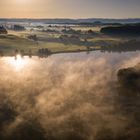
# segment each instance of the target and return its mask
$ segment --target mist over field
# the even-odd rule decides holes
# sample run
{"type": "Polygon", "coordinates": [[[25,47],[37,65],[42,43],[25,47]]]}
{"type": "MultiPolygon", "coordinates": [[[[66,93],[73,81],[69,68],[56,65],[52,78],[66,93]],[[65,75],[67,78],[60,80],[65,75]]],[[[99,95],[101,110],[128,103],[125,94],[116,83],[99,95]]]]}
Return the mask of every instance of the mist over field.
{"type": "Polygon", "coordinates": [[[140,13],[140,0],[0,0],[0,140],[140,140],[140,13]]]}
{"type": "Polygon", "coordinates": [[[52,56],[47,59],[42,59],[34,58],[32,59],[24,58],[25,63],[23,68],[13,67],[16,60],[13,58],[8,57],[0,59],[1,70],[0,71],[0,140],[17,140],[22,139],[27,140],[31,139],[36,140],[42,139],[53,140],[112,140],[125,139],[130,140],[138,138],[139,133],[136,132],[140,131],[138,124],[139,120],[135,118],[136,113],[138,119],[138,112],[139,106],[134,106],[135,110],[132,109],[129,114],[124,103],[123,99],[127,100],[129,98],[123,95],[123,91],[119,89],[119,84],[117,78],[117,73],[120,68],[135,66],[139,61],[140,56],[138,54],[133,57],[126,55],[124,60],[120,61],[121,57],[118,58],[114,53],[114,60],[110,60],[110,56],[106,55],[102,57],[86,57],[86,59],[82,57],[73,57],[73,55],[68,57],[58,56],[52,56]]]}

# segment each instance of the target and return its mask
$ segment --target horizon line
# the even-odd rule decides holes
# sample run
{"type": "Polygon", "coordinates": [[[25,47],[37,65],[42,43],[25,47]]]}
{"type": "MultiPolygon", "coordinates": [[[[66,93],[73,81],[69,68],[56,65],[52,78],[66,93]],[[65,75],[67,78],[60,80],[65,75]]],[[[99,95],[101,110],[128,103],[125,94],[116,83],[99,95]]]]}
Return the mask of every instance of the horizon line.
{"type": "Polygon", "coordinates": [[[98,17],[100,18],[93,18],[95,17],[91,18],[93,17],[81,18],[60,18],[62,17],[58,18],[30,18],[20,17],[22,18],[16,17],[18,18],[14,17],[9,18],[11,17],[0,17],[0,19],[30,19],[37,20],[35,19],[39,20],[37,19],[42,20],[49,19],[50,20],[54,19],[58,19],[62,20],[60,19],[64,20],[62,19],[75,20],[88,19],[101,19],[114,20],[121,20],[134,19],[140,19],[140,17],[136,17],[132,18],[133,17],[128,18],[130,17],[126,18],[104,18],[98,17]]]}

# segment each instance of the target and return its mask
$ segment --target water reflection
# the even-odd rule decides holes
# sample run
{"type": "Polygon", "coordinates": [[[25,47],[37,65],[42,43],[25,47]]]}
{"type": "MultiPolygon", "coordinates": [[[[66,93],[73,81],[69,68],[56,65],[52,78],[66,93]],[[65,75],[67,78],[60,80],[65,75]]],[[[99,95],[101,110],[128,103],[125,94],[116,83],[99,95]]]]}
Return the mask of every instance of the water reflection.
{"type": "Polygon", "coordinates": [[[25,68],[26,68],[29,63],[29,59],[25,58],[27,57],[24,58],[20,55],[18,53],[18,56],[17,54],[15,58],[13,57],[10,58],[10,57],[6,59],[5,58],[6,63],[8,63],[14,70],[19,71],[25,68]]]}
{"type": "Polygon", "coordinates": [[[71,62],[75,63],[77,61],[84,61],[89,60],[93,62],[93,67],[94,65],[94,63],[100,58],[104,59],[112,68],[110,69],[118,69],[126,60],[127,65],[128,65],[127,61],[131,62],[130,66],[131,66],[135,63],[136,64],[139,60],[139,51],[135,52],[116,53],[111,53],[105,52],[96,51],[88,53],[84,52],[79,53],[59,54],[52,55],[48,57],[32,56],[34,57],[25,56],[18,54],[14,57],[1,57],[1,59],[0,61],[3,60],[13,69],[17,71],[20,71],[24,69],[29,69],[30,66],[31,68],[33,61],[35,65],[34,66],[36,65],[36,67],[44,67],[52,63],[52,62],[56,64],[56,67],[65,62],[71,62]],[[132,58],[133,58],[132,60],[134,60],[132,65],[131,59],[132,58]],[[136,57],[136,61],[135,59],[136,57]],[[43,59],[40,59],[41,58],[43,59]]]}

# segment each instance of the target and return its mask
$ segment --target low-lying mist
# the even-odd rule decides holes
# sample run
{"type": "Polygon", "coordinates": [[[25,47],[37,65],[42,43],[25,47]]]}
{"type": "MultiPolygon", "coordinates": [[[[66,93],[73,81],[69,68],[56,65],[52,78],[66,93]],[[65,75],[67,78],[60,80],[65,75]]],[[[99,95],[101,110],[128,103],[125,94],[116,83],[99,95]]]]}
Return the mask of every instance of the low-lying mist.
{"type": "MultiPolygon", "coordinates": [[[[4,58],[0,59],[0,131],[0,139],[3,140],[72,140],[123,140],[134,140],[140,138],[139,130],[140,132],[139,119],[135,119],[135,111],[140,109],[140,106],[134,106],[130,113],[125,107],[129,107],[129,100],[126,96],[121,98],[121,90],[119,90],[119,84],[117,80],[117,71],[121,68],[136,65],[139,61],[140,56],[138,55],[135,57],[126,59],[119,62],[117,56],[114,60],[115,66],[108,62],[110,58],[106,57],[87,57],[86,59],[67,57],[65,58],[60,56],[52,57],[47,59],[39,60],[36,58],[30,60],[22,69],[18,70],[14,68],[15,66],[8,63],[9,60],[15,58],[4,58]]],[[[136,113],[138,118],[140,114],[136,113]]]]}

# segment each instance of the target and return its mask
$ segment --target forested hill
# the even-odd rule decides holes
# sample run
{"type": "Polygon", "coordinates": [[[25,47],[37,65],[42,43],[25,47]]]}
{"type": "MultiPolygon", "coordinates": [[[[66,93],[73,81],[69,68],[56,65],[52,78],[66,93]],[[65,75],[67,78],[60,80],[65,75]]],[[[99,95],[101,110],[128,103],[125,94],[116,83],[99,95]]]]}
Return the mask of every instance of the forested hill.
{"type": "Polygon", "coordinates": [[[105,34],[118,35],[128,35],[133,36],[131,35],[140,36],[140,24],[126,24],[128,25],[114,26],[103,27],[100,32],[105,34]]]}

